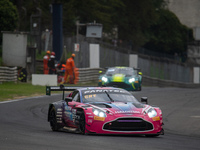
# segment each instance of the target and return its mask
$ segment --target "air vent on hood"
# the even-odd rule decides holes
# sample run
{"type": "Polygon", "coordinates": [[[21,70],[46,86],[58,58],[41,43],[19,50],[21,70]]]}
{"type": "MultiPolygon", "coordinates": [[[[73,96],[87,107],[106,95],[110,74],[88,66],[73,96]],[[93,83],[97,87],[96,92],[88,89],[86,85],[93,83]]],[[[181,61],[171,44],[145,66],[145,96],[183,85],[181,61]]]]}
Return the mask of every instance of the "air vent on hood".
{"type": "MultiPolygon", "coordinates": [[[[112,108],[112,107],[106,104],[103,103],[92,103],[92,105],[94,105],[101,108],[112,108]]],[[[91,103],[90,103],[91,104],[91,103]]]]}
{"type": "Polygon", "coordinates": [[[144,108],[145,107],[144,104],[138,103],[131,103],[137,108],[144,108]]]}

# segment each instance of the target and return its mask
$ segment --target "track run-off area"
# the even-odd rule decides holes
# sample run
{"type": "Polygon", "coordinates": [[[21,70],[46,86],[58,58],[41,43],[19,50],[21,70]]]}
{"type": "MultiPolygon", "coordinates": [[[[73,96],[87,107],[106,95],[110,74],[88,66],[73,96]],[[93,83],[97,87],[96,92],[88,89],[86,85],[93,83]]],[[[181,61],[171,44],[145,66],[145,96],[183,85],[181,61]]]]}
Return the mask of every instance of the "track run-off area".
{"type": "Polygon", "coordinates": [[[47,95],[32,98],[28,98],[10,101],[0,102],[0,150],[63,150],[65,149],[76,150],[137,150],[195,150],[200,149],[200,89],[174,88],[144,87],[141,92],[131,92],[139,101],[141,97],[148,97],[148,101],[149,105],[160,107],[163,113],[163,119],[164,123],[165,135],[161,135],[157,137],[134,136],[116,135],[83,135],[69,131],[53,132],[50,128],[49,122],[47,122],[47,116],[49,103],[60,100],[62,98],[62,94],[54,94],[51,96],[45,96],[47,95]]]}

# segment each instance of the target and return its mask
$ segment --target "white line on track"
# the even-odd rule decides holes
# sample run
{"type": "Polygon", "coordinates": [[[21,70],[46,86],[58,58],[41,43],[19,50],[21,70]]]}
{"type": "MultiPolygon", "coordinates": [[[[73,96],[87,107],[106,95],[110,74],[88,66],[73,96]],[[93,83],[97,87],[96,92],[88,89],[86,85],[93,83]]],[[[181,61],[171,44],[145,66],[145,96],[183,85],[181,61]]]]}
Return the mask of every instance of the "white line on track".
{"type": "Polygon", "coordinates": [[[200,116],[190,116],[193,118],[200,118],[200,116]]]}
{"type": "MultiPolygon", "coordinates": [[[[8,103],[22,101],[22,100],[35,99],[45,97],[49,97],[46,95],[42,95],[44,96],[31,97],[29,97],[21,99],[9,100],[0,102],[0,104],[8,103]]],[[[52,94],[52,96],[55,95],[60,95],[58,94],[52,94]]]]}
{"type": "Polygon", "coordinates": [[[9,100],[0,102],[0,104],[7,103],[20,101],[24,100],[33,99],[44,97],[45,96],[39,96],[35,97],[30,97],[21,99],[9,100]]]}

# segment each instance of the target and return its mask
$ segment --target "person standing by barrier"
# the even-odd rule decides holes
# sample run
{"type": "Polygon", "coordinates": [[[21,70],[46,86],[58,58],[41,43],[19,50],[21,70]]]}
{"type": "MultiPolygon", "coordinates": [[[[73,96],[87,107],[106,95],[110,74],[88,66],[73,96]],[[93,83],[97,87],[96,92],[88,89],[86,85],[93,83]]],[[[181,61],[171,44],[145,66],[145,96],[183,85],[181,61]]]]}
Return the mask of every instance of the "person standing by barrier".
{"type": "Polygon", "coordinates": [[[75,76],[75,65],[74,60],[75,54],[73,53],[70,58],[67,59],[66,62],[65,74],[64,79],[64,83],[67,83],[74,84],[75,76]]]}
{"type": "Polygon", "coordinates": [[[55,61],[55,52],[51,52],[51,54],[50,58],[48,62],[49,72],[49,74],[56,74],[55,61]]]}
{"type": "Polygon", "coordinates": [[[27,82],[27,72],[25,68],[21,68],[20,70],[19,68],[18,75],[18,80],[22,82],[27,82]]]}
{"type": "Polygon", "coordinates": [[[45,56],[43,58],[43,72],[44,74],[48,74],[49,72],[48,63],[50,56],[50,51],[47,51],[45,56]]]}

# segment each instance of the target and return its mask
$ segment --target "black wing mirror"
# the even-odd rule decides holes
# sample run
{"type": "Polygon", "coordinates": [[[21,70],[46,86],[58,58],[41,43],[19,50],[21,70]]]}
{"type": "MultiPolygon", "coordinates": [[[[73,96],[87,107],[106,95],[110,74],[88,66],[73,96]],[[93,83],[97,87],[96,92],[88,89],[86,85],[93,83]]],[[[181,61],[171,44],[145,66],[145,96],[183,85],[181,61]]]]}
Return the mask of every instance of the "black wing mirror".
{"type": "Polygon", "coordinates": [[[141,100],[142,103],[144,103],[148,104],[148,98],[146,97],[142,97],[141,100]]]}
{"type": "Polygon", "coordinates": [[[68,106],[68,102],[72,102],[72,97],[66,97],[65,100],[68,106]]]}

